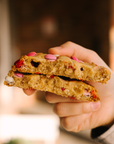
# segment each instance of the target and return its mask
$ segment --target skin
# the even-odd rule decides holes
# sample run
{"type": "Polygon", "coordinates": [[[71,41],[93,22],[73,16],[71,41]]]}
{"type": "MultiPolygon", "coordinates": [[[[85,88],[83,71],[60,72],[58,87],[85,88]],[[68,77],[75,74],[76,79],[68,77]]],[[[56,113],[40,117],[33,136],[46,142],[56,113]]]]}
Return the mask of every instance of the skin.
{"type": "MultiPolygon", "coordinates": [[[[68,57],[74,56],[80,60],[85,62],[89,62],[89,63],[93,62],[98,65],[106,67],[110,70],[111,74],[111,77],[107,84],[103,84],[92,82],[88,82],[91,84],[97,89],[100,97],[100,101],[96,102],[87,102],[79,101],[72,99],[62,97],[52,93],[46,92],[46,100],[50,103],[54,104],[53,109],[56,114],[60,117],[60,122],[63,128],[67,130],[67,131],[78,132],[82,130],[92,129],[96,127],[102,126],[106,126],[109,127],[113,124],[114,120],[114,74],[111,70],[106,64],[98,55],[97,53],[91,50],[85,48],[74,43],[70,42],[67,42],[62,45],[58,47],[50,48],[48,53],[53,54],[63,55],[70,56],[68,57]]],[[[36,90],[24,90],[24,91],[27,95],[31,95],[36,90]]]]}

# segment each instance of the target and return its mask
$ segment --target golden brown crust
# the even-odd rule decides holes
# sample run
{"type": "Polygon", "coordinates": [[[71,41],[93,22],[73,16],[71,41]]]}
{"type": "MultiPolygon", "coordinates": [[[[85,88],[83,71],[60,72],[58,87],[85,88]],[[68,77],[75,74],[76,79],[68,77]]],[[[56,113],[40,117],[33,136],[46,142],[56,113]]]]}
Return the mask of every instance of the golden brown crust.
{"type": "Polygon", "coordinates": [[[83,81],[89,81],[105,83],[110,79],[110,75],[111,75],[110,71],[106,68],[102,66],[97,66],[96,64],[83,62],[77,59],[72,57],[72,58],[65,56],[59,56],[51,55],[51,58],[54,58],[53,59],[49,59],[49,54],[37,53],[36,52],[34,56],[30,56],[25,55],[21,57],[18,61],[16,61],[12,67],[12,69],[8,74],[5,81],[4,82],[5,85],[10,86],[14,86],[25,89],[31,88],[34,89],[51,92],[64,97],[69,97],[73,99],[76,99],[86,101],[96,101],[100,100],[97,90],[92,86],[88,84],[87,84],[83,81]],[[64,80],[63,77],[65,78],[69,78],[69,80],[64,80]]]}
{"type": "Polygon", "coordinates": [[[97,90],[93,87],[81,81],[69,81],[61,79],[60,77],[47,75],[23,75],[22,79],[16,76],[15,75],[13,71],[9,71],[7,78],[8,77],[12,78],[12,82],[11,83],[7,81],[4,82],[5,85],[10,86],[14,86],[25,89],[31,88],[40,90],[42,91],[46,91],[54,93],[58,95],[60,95],[64,97],[68,97],[73,98],[80,100],[87,101],[97,101],[101,98],[99,98],[97,90]]]}
{"type": "Polygon", "coordinates": [[[45,59],[45,55],[47,55],[42,53],[37,53],[37,55],[35,56],[28,56],[26,55],[21,57],[20,60],[21,61],[23,62],[22,66],[18,67],[15,65],[12,66],[12,70],[15,71],[30,73],[37,73],[53,75],[57,75],[62,76],[69,77],[73,79],[75,78],[76,79],[90,81],[105,83],[110,79],[110,71],[106,68],[102,66],[98,66],[93,63],[88,63],[78,62],[66,56],[58,56],[56,60],[54,61],[52,61],[45,59]],[[32,62],[39,64],[37,65],[39,66],[34,66],[32,62]]]}

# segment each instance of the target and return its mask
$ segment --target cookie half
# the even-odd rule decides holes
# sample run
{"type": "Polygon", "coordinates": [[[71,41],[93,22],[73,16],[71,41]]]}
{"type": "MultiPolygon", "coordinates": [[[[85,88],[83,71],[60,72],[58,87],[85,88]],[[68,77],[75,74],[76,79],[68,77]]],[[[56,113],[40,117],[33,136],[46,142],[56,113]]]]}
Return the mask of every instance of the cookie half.
{"type": "Polygon", "coordinates": [[[68,77],[72,79],[76,79],[80,80],[97,82],[106,83],[110,78],[110,71],[106,68],[102,66],[97,66],[96,64],[92,63],[86,63],[81,61],[74,57],[61,56],[57,55],[48,54],[38,53],[33,52],[33,54],[30,53],[30,54],[22,56],[18,61],[16,61],[12,67],[12,70],[15,71],[30,73],[35,74],[46,74],[59,76],[63,76],[68,77]]]}
{"type": "Polygon", "coordinates": [[[32,75],[32,74],[30,75],[22,73],[15,72],[11,70],[6,77],[5,80],[4,84],[8,86],[14,86],[25,89],[32,88],[32,89],[36,89],[38,90],[51,92],[64,97],[71,97],[69,98],[74,99],[86,101],[96,101],[100,100],[97,90],[94,87],[87,84],[81,81],[72,80],[65,80],[64,77],[60,77],[52,75],[38,75],[36,74],[32,75]]]}

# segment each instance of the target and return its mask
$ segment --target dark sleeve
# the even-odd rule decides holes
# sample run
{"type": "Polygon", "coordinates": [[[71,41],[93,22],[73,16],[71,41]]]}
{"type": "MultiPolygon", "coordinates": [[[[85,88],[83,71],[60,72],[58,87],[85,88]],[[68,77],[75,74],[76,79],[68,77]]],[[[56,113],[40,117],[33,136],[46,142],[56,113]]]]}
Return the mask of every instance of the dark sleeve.
{"type": "Polygon", "coordinates": [[[114,126],[113,124],[110,128],[106,127],[101,126],[103,127],[98,127],[94,129],[92,129],[91,134],[92,139],[93,139],[98,142],[102,144],[114,144],[114,126]]]}

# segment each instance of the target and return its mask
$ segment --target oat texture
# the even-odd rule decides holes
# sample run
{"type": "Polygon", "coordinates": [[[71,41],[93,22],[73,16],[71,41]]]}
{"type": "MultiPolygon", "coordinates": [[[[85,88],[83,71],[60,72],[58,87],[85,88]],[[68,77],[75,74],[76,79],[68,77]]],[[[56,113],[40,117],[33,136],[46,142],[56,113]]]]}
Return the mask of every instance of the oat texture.
{"type": "Polygon", "coordinates": [[[37,53],[33,56],[28,55],[30,56],[25,55],[21,57],[18,61],[15,62],[5,79],[4,84],[8,86],[14,86],[25,89],[36,89],[38,90],[51,92],[68,98],[86,101],[96,101],[100,100],[97,90],[92,86],[88,84],[89,82],[90,81],[102,83],[106,83],[110,78],[110,71],[106,68],[102,66],[99,66],[93,63],[89,63],[80,61],[75,58],[75,59],[65,56],[52,56],[49,60],[49,55],[41,53],[37,53]]]}
{"type": "Polygon", "coordinates": [[[69,77],[72,79],[76,79],[90,81],[105,83],[110,79],[110,71],[106,68],[102,66],[97,66],[96,64],[92,63],[78,62],[66,56],[60,56],[54,61],[46,60],[45,57],[46,54],[41,53],[37,53],[37,55],[35,56],[28,56],[26,55],[21,57],[20,60],[21,61],[23,62],[23,65],[17,68],[16,65],[13,65],[12,68],[13,71],[16,71],[30,73],[39,73],[44,74],[55,75],[69,77]]]}

